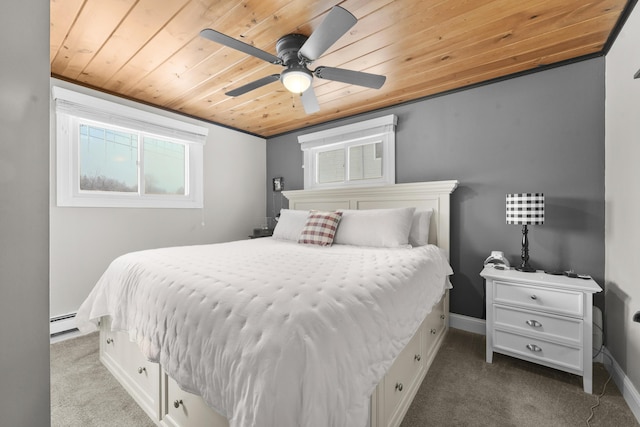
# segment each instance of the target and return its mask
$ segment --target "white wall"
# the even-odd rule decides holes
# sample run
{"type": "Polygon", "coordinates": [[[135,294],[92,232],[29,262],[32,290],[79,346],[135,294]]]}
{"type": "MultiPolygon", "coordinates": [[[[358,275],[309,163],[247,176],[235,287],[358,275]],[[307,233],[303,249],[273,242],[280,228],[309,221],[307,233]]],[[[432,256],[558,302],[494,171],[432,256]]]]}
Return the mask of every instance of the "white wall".
{"type": "Polygon", "coordinates": [[[633,79],[633,75],[640,69],[640,6],[635,8],[606,58],[606,135],[605,197],[606,209],[605,232],[605,280],[606,286],[605,337],[607,347],[636,388],[640,391],[640,324],[632,322],[633,313],[640,310],[640,279],[638,275],[638,262],[640,235],[640,149],[640,79],[633,79]]]}
{"type": "Polygon", "coordinates": [[[0,16],[0,48],[2,65],[0,69],[0,374],[0,426],[15,427],[50,426],[48,311],[48,255],[49,124],[48,95],[49,73],[49,1],[22,0],[14,2],[4,2],[0,16]]]}
{"type": "Polygon", "coordinates": [[[50,109],[52,115],[51,126],[50,267],[51,297],[51,317],[75,312],[111,261],[116,257],[130,251],[159,247],[213,243],[247,238],[266,210],[266,143],[264,139],[125,100],[52,78],[51,84],[177,119],[205,126],[210,130],[204,150],[204,209],[73,208],[56,206],[55,117],[53,102],[50,109]]]}

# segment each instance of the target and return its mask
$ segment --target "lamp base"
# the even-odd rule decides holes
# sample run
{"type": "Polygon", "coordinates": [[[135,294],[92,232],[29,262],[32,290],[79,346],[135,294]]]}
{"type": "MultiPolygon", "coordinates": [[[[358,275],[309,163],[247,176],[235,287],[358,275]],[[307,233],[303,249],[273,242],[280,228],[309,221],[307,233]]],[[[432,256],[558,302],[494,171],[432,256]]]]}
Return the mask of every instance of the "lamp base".
{"type": "Polygon", "coordinates": [[[537,270],[529,265],[530,264],[525,264],[515,267],[516,270],[524,272],[536,272],[537,270]]]}
{"type": "Polygon", "coordinates": [[[522,246],[521,257],[522,261],[520,265],[516,267],[515,266],[516,270],[524,272],[534,272],[537,270],[529,264],[528,235],[527,224],[523,224],[522,233],[522,246]]]}

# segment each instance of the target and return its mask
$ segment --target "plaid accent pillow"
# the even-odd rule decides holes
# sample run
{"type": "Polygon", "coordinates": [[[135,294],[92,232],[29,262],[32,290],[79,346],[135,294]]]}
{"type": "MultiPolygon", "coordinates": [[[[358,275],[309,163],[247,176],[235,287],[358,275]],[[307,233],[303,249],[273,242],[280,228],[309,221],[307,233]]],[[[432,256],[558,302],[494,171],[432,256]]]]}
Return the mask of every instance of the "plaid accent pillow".
{"type": "Polygon", "coordinates": [[[323,246],[331,246],[339,223],[342,216],[342,212],[331,212],[311,211],[308,216],[306,223],[298,239],[298,243],[305,244],[311,244],[323,246]]]}

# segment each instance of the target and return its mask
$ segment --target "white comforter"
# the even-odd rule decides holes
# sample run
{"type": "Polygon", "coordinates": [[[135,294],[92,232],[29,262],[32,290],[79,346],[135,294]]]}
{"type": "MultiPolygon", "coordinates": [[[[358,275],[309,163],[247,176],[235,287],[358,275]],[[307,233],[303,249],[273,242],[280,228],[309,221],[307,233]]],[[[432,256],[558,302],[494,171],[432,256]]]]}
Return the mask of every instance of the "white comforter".
{"type": "Polygon", "coordinates": [[[329,248],[302,245],[268,238],[222,244],[158,249],[127,254],[114,260],[79,310],[76,318],[81,331],[94,330],[100,316],[111,315],[113,329],[127,331],[149,360],[159,363],[182,388],[201,395],[209,405],[228,418],[231,427],[365,426],[368,419],[369,397],[388,368],[448,286],[447,276],[452,272],[441,250],[434,246],[406,249],[374,249],[335,245],[329,248]]]}

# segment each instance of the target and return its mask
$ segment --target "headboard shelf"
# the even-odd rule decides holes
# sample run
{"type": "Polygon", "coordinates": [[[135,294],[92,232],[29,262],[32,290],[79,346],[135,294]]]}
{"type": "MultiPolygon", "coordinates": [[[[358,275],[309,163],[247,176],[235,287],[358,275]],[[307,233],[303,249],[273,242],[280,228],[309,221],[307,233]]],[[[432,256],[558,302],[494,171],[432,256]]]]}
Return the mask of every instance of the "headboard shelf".
{"type": "Polygon", "coordinates": [[[430,233],[430,243],[436,244],[449,254],[450,230],[450,195],[458,185],[458,181],[454,180],[438,181],[389,185],[374,187],[356,187],[329,189],[283,191],[283,195],[289,200],[289,208],[299,210],[376,209],[384,208],[415,207],[419,209],[433,209],[430,233]]]}

